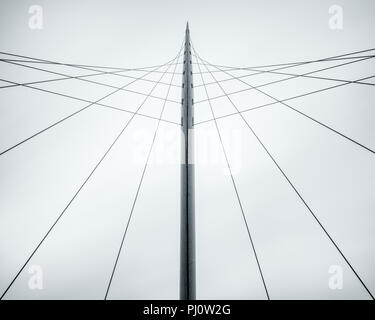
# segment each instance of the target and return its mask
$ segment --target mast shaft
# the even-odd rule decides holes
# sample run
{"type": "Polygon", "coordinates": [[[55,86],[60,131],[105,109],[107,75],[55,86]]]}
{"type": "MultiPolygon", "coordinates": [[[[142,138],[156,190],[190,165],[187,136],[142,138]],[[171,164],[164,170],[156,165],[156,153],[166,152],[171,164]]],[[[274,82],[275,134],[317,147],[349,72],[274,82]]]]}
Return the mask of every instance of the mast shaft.
{"type": "Polygon", "coordinates": [[[195,261],[195,193],[194,170],[194,131],[193,84],[191,46],[189,29],[188,24],[186,28],[183,70],[181,119],[182,123],[181,178],[181,222],[180,226],[181,230],[180,249],[180,299],[185,300],[195,300],[196,296],[195,261]]]}

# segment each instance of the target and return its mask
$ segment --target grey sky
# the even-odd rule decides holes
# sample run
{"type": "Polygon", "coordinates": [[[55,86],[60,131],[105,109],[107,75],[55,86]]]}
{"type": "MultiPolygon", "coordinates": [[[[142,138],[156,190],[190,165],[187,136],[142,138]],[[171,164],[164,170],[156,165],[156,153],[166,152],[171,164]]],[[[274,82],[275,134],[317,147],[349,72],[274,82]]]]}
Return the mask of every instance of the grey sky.
{"type": "MultiPolygon", "coordinates": [[[[371,1],[73,1],[4,1],[0,3],[0,51],[61,62],[119,67],[141,67],[164,63],[176,55],[183,40],[185,24],[189,21],[194,47],[202,58],[219,65],[250,66],[317,59],[375,47],[372,31],[375,27],[375,3],[371,1]],[[34,3],[43,7],[44,25],[43,30],[30,30],[28,9],[34,3]],[[343,30],[330,30],[328,9],[334,4],[344,7],[343,30]]],[[[103,299],[151,142],[162,107],[168,86],[160,83],[140,110],[143,116],[135,116],[119,140],[59,221],[4,297],[8,299],[103,299]],[[30,290],[28,267],[39,265],[43,271],[43,290],[30,290]]],[[[241,118],[235,114],[218,120],[244,211],[263,271],[271,299],[368,299],[368,294],[241,118]],[[330,266],[341,266],[343,270],[343,289],[329,289],[330,266]]],[[[243,113],[245,119],[259,136],[371,291],[375,292],[375,262],[374,219],[375,155],[279,103],[267,107],[243,113]]],[[[0,292],[4,291],[132,114],[98,106],[94,106],[0,156],[0,292]]],[[[178,299],[179,237],[179,134],[180,64],[172,81],[173,64],[161,81],[173,83],[157,137],[108,296],[112,299],[178,299]]],[[[205,299],[265,299],[266,296],[213,120],[196,125],[197,298],[205,299]]],[[[37,90],[43,89],[94,101],[115,90],[74,79],[36,84],[35,88],[17,87],[0,89],[0,152],[64,117],[84,107],[87,103],[37,90]]],[[[363,84],[349,84],[344,86],[288,101],[288,105],[301,111],[370,148],[375,150],[374,109],[375,87],[363,84]]],[[[262,87],[266,95],[254,90],[230,95],[239,110],[274,102],[267,94],[279,100],[336,85],[337,81],[306,78],[298,78],[262,87]]],[[[374,60],[367,60],[312,74],[317,76],[351,81],[375,75],[374,60]]],[[[52,79],[60,76],[0,62],[0,78],[18,83],[52,79]]],[[[196,123],[213,119],[200,74],[194,74],[196,123]]],[[[104,99],[103,104],[134,111],[139,107],[145,96],[122,90],[104,99]]],[[[227,98],[212,99],[215,117],[237,112],[227,98]]],[[[297,74],[348,62],[344,60],[311,64],[282,70],[297,74]]],[[[71,75],[85,75],[93,72],[70,67],[25,63],[34,66],[71,75]]],[[[89,79],[120,87],[130,83],[132,79],[103,74],[89,79]]],[[[253,86],[281,79],[288,76],[265,73],[243,79],[253,86]]],[[[153,82],[139,81],[127,86],[128,90],[146,93],[152,89],[153,82]]],[[[236,80],[221,82],[226,92],[247,89],[247,85],[236,80]]],[[[224,94],[216,83],[206,87],[211,98],[224,94]]],[[[218,71],[202,65],[204,83],[215,82],[209,71],[218,71]]],[[[146,79],[158,81],[163,73],[154,73],[146,79]]],[[[144,72],[135,71],[122,74],[141,77],[144,72]]],[[[251,71],[229,71],[237,77],[251,71]]],[[[230,76],[213,72],[219,81],[230,76]]],[[[374,84],[373,78],[365,81],[374,84]]]]}

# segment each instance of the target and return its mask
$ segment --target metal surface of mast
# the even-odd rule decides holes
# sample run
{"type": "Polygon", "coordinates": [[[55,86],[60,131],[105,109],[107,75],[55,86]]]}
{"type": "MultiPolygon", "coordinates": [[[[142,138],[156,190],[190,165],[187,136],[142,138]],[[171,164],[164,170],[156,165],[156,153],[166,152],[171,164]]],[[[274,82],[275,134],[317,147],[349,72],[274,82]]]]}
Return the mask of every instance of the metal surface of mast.
{"type": "Polygon", "coordinates": [[[182,127],[181,173],[181,217],[180,226],[181,230],[180,249],[180,299],[185,300],[195,300],[196,296],[195,261],[195,208],[194,163],[194,113],[193,102],[192,62],[190,36],[188,23],[186,29],[183,68],[181,123],[182,127]]]}

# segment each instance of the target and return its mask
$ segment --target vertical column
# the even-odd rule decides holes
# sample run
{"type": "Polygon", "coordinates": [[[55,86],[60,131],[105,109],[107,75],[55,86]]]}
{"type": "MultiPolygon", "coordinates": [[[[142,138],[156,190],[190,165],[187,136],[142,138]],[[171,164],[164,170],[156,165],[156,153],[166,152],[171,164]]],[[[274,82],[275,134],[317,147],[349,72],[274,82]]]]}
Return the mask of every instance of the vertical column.
{"type": "Polygon", "coordinates": [[[182,128],[181,172],[181,212],[180,231],[181,235],[180,244],[180,299],[185,300],[195,300],[196,287],[195,270],[195,207],[194,166],[194,122],[192,68],[192,62],[190,36],[188,23],[186,27],[184,53],[183,70],[181,122],[182,128]]]}

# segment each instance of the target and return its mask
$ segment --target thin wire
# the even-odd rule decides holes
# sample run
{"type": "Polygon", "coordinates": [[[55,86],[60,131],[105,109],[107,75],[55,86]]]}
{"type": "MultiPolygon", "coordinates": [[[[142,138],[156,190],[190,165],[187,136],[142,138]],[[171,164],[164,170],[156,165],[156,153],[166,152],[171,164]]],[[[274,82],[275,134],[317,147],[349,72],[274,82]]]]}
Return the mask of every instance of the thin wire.
{"type": "MultiPolygon", "coordinates": [[[[251,131],[266,152],[282,174],[292,188],[298,196],[325,234],[337,250],[360,282],[364,288],[374,301],[375,299],[371,292],[361,278],[352,265],[343,253],[334,240],[317,217],[304,199],[279,165],[275,159],[272,155],[268,150],[259,137],[240,112],[239,114],[247,126],[251,131]]],[[[228,95],[227,97],[234,108],[239,111],[237,107],[228,95]]],[[[218,82],[218,85],[224,94],[226,92],[218,82]]],[[[216,78],[212,73],[211,75],[215,80],[216,78]]],[[[207,67],[206,65],[206,69],[209,70],[207,67]]],[[[203,61],[202,59],[199,60],[203,61]]]]}
{"type": "MultiPolygon", "coordinates": [[[[150,67],[141,68],[125,69],[120,69],[119,71],[118,67],[114,72],[113,70],[109,72],[95,69],[91,68],[96,66],[79,65],[70,64],[55,62],[47,60],[18,55],[7,53],[2,53],[12,56],[27,58],[36,60],[35,62],[51,64],[56,65],[66,66],[74,68],[98,72],[99,71],[103,74],[111,75],[120,77],[131,78],[137,79],[138,78],[132,76],[120,74],[120,73],[128,71],[143,71],[143,69],[150,68],[150,67]]],[[[113,69],[115,68],[105,67],[101,67],[97,66],[99,68],[109,69],[113,69]]],[[[155,82],[152,80],[145,79],[142,81],[150,81],[155,82]]],[[[154,69],[158,67],[160,67],[160,65],[154,67],[154,69]]]]}
{"type": "MultiPolygon", "coordinates": [[[[104,75],[107,75],[120,76],[124,78],[137,79],[137,77],[124,74],[119,74],[119,73],[124,71],[119,70],[121,71],[114,71],[110,72],[106,71],[100,71],[95,73],[76,76],[70,76],[59,78],[43,80],[30,82],[26,82],[21,84],[10,85],[6,86],[0,86],[0,89],[12,87],[22,85],[35,84],[65,80],[74,79],[86,78],[104,75]]],[[[154,83],[158,82],[156,80],[146,79],[142,79],[142,81],[154,83]]],[[[15,60],[1,59],[0,60],[1,61],[11,61],[13,62],[15,60]]],[[[161,84],[168,86],[170,84],[163,82],[158,83],[161,84]]],[[[175,84],[172,84],[172,86],[180,88],[180,86],[175,84]]],[[[6,80],[2,80],[6,82],[8,81],[6,80]]],[[[16,62],[18,61],[17,59],[16,62]]],[[[34,62],[37,63],[39,62],[34,62]]]]}
{"type": "MultiPolygon", "coordinates": [[[[340,57],[344,57],[352,54],[375,50],[375,49],[371,49],[369,50],[364,50],[337,56],[333,57],[330,57],[322,59],[302,62],[290,64],[282,64],[282,67],[280,67],[270,70],[264,70],[258,71],[246,76],[246,77],[250,77],[256,75],[264,73],[271,71],[283,70],[285,69],[302,66],[308,64],[319,62],[323,62],[332,60],[334,58],[340,57]]],[[[261,86],[263,86],[274,83],[281,82],[280,80],[276,81],[273,81],[265,84],[261,86]]],[[[247,91],[247,89],[243,90],[242,90],[232,93],[237,93],[245,91],[247,91]]],[[[228,81],[233,79],[229,78],[221,81],[228,81]]],[[[198,103],[202,101],[199,101],[195,103],[198,103]]],[[[362,61],[361,59],[357,62],[362,61]]],[[[364,58],[368,58],[367,56],[364,58]]],[[[216,72],[220,72],[219,70],[216,72]]],[[[220,70],[223,71],[225,70],[220,70]]]]}
{"type": "MultiPolygon", "coordinates": [[[[11,64],[19,66],[36,70],[44,72],[68,77],[65,79],[74,79],[94,84],[101,86],[117,89],[124,91],[129,92],[140,95],[147,96],[147,94],[133,90],[128,89],[115,86],[108,84],[86,79],[78,76],[74,77],[70,76],[66,74],[52,71],[39,68],[35,67],[7,61],[0,59],[0,61],[11,64]]],[[[163,100],[165,100],[161,97],[152,95],[151,97],[156,99],[163,100]]],[[[172,100],[168,100],[168,102],[177,103],[175,104],[180,104],[180,102],[178,101],[172,100]]],[[[52,80],[44,80],[44,82],[48,82],[52,80]]]]}
{"type": "MultiPolygon", "coordinates": [[[[375,154],[375,151],[355,140],[342,133],[337,130],[310,116],[299,110],[294,108],[283,101],[278,99],[267,93],[259,89],[240,79],[236,79],[246,85],[254,89],[281,104],[286,107],[307,118],[329,130],[335,133],[353,143],[374,154],[375,154]]],[[[228,75],[232,76],[229,72],[225,71],[221,71],[228,75]]],[[[223,93],[228,97],[230,95],[226,95],[225,91],[223,89],[223,93]]],[[[222,88],[220,84],[218,83],[221,89],[222,88]]],[[[220,70],[220,68],[216,67],[218,70],[220,70]]],[[[238,113],[240,111],[236,108],[238,113]]],[[[203,60],[201,59],[201,61],[205,61],[203,60]]],[[[206,66],[207,70],[210,70],[207,68],[206,66]]]]}
{"type": "MultiPolygon", "coordinates": [[[[274,74],[285,75],[294,76],[290,78],[286,78],[285,80],[290,79],[292,79],[296,77],[300,77],[312,79],[326,80],[339,82],[348,83],[359,84],[366,85],[375,86],[375,84],[363,82],[349,80],[334,78],[325,77],[317,76],[311,76],[308,74],[310,74],[317,72],[321,72],[319,71],[315,71],[303,74],[297,74],[281,72],[269,71],[265,71],[274,74]]],[[[367,59],[374,58],[375,56],[370,57],[359,60],[354,61],[353,63],[359,62],[367,59]]],[[[335,68],[339,66],[335,66],[331,68],[335,68]]],[[[324,70],[328,70],[330,68],[328,68],[324,70]]],[[[259,71],[254,69],[253,69],[255,71],[259,71]]]]}
{"type": "MultiPolygon", "coordinates": [[[[90,103],[94,104],[94,106],[97,106],[111,109],[128,113],[133,114],[136,112],[132,111],[126,109],[120,108],[110,105],[81,98],[65,94],[44,89],[38,87],[34,87],[30,85],[22,84],[19,85],[32,89],[64,97],[72,99],[83,102],[90,103]]],[[[138,113],[135,115],[157,120],[159,119],[156,117],[140,113],[138,113]]],[[[164,119],[162,119],[162,121],[177,125],[180,125],[180,123],[164,119]]],[[[6,80],[0,78],[0,81],[4,81],[18,85],[17,83],[12,81],[6,80]]],[[[142,80],[144,79],[140,79],[138,80],[142,80]]]]}
{"type": "MultiPolygon", "coordinates": [[[[70,64],[67,66],[73,67],[77,67],[81,68],[88,67],[98,68],[109,69],[114,69],[120,71],[137,71],[141,70],[142,71],[152,67],[146,67],[134,69],[128,68],[129,69],[116,67],[100,66],[93,66],[77,64],[70,64]]],[[[56,63],[40,61],[33,60],[15,59],[4,58],[1,60],[4,60],[16,62],[28,63],[43,64],[56,64],[56,63]]],[[[183,62],[179,62],[176,64],[180,65],[183,65],[183,62]]],[[[197,64],[194,62],[192,62],[193,65],[197,64]]],[[[168,82],[167,85],[169,85],[168,82]]]]}
{"type": "Polygon", "coordinates": [[[132,68],[121,68],[117,67],[101,66],[95,65],[75,64],[65,63],[59,62],[43,59],[33,57],[11,53],[4,52],[0,51],[0,54],[16,57],[30,59],[35,60],[35,62],[59,65],[73,67],[77,67],[81,69],[85,69],[89,70],[88,68],[112,69],[115,69],[121,71],[141,71],[145,69],[151,69],[163,67],[166,64],[160,65],[148,66],[144,67],[132,68]]]}
{"type": "MultiPolygon", "coordinates": [[[[343,83],[341,84],[340,84],[325,88],[298,95],[294,96],[281,100],[283,102],[292,100],[306,96],[325,91],[344,86],[349,84],[351,83],[343,83]]],[[[273,102],[272,102],[261,105],[254,107],[248,108],[241,111],[228,114],[216,117],[216,119],[219,119],[228,117],[236,115],[240,113],[244,113],[258,109],[277,104],[279,102],[275,101],[273,102]]],[[[213,121],[213,119],[207,119],[209,120],[205,120],[195,123],[195,126],[199,125],[204,123],[213,121]]],[[[363,78],[353,81],[363,81],[369,79],[374,78],[375,76],[369,76],[364,78],[363,78]]]]}
{"type": "MultiPolygon", "coordinates": [[[[123,133],[135,116],[135,113],[126,123],[125,125],[112,143],[87,177],[83,183],[66,206],[52,225],[39,243],[28,258],[16,275],[1,296],[0,299],[1,301],[8,291],[34,255],[45,240],[61,218],[67,210],[71,204],[73,202],[97,169],[119,139],[123,133]]],[[[148,98],[146,97],[136,111],[139,111],[148,98]]],[[[154,89],[157,85],[156,83],[152,89],[151,88],[150,95],[154,89]]],[[[168,62],[169,64],[168,69],[172,62],[168,62]]],[[[177,57],[180,55],[178,53],[177,57]]]]}
{"type": "MultiPolygon", "coordinates": [[[[268,73],[282,75],[297,76],[301,77],[314,79],[327,80],[341,82],[347,82],[360,84],[367,85],[375,85],[370,83],[353,81],[349,80],[335,78],[331,78],[318,76],[309,76],[309,73],[310,74],[321,71],[328,70],[324,68],[325,69],[318,70],[311,72],[303,74],[299,74],[280,72],[269,70],[264,70],[265,73],[268,73]]],[[[254,74],[254,75],[259,73],[253,73],[244,75],[240,76],[236,76],[235,78],[237,79],[244,78],[250,77],[249,76],[254,74]]],[[[360,57],[358,58],[361,58],[355,61],[355,62],[359,62],[369,58],[375,58],[375,54],[374,56],[360,57]]],[[[217,81],[221,83],[231,81],[234,79],[230,77],[228,78],[217,81]]],[[[253,69],[247,69],[253,72],[258,72],[263,70],[253,69]]],[[[206,83],[206,85],[212,85],[216,84],[214,81],[212,82],[206,83]]],[[[335,67],[335,68],[346,64],[340,64],[333,67],[335,67]]],[[[282,81],[293,79],[293,77],[291,78],[287,78],[282,81]]],[[[203,86],[202,83],[201,85],[197,85],[196,88],[199,87],[203,86]]],[[[212,65],[215,66],[220,67],[220,65],[212,65]]],[[[273,82],[271,83],[267,83],[266,85],[270,84],[274,83],[273,82]]],[[[231,94],[233,93],[229,93],[227,94],[231,94]]]]}
{"type": "MultiPolygon", "coordinates": [[[[145,69],[149,69],[151,68],[158,69],[156,68],[161,67],[164,65],[150,66],[151,67],[136,68],[128,69],[105,67],[98,66],[80,65],[63,63],[57,62],[41,59],[30,57],[19,55],[8,53],[4,53],[0,52],[0,54],[4,54],[12,56],[21,57],[31,59],[33,59],[40,62],[44,62],[47,64],[59,65],[81,69],[93,71],[102,71],[93,69],[94,68],[112,69],[113,70],[111,72],[105,72],[102,74],[112,74],[116,76],[120,76],[129,77],[118,73],[133,71],[143,71],[141,72],[148,71],[145,69]],[[116,70],[114,71],[113,71],[114,68],[116,70]]],[[[155,70],[154,73],[163,73],[163,72],[155,70]]],[[[9,59],[5,59],[3,60],[7,60],[9,59]]]]}
{"type": "MultiPolygon", "coordinates": [[[[260,66],[248,67],[243,67],[245,68],[239,67],[232,67],[223,65],[215,64],[211,64],[218,67],[225,68],[222,70],[231,71],[250,71],[254,69],[258,71],[260,71],[257,69],[268,68],[272,66],[281,66],[279,65],[260,66]]],[[[352,57],[332,58],[327,58],[323,60],[319,61],[314,60],[312,61],[306,61],[311,63],[316,62],[320,63],[323,62],[328,62],[337,61],[350,60],[364,58],[374,57],[375,55],[359,55],[352,57]]],[[[301,63],[288,63],[285,65],[290,65],[290,68],[299,67],[301,63]]],[[[207,82],[206,85],[212,84],[215,82],[207,82]]],[[[222,82],[222,79],[217,81],[222,82]]],[[[202,65],[204,64],[199,64],[202,65]]],[[[284,65],[286,64],[281,64],[284,65]]]]}
{"type": "MultiPolygon", "coordinates": [[[[114,94],[120,90],[121,89],[116,89],[116,90],[108,94],[94,102],[91,102],[86,106],[78,110],[63,118],[58,121],[39,131],[25,139],[10,147],[0,153],[0,157],[1,156],[19,146],[35,137],[44,132],[52,128],[70,118],[78,114],[92,106],[97,104],[102,100],[114,94]]],[[[25,86],[27,87],[35,89],[41,91],[53,93],[58,95],[72,98],[73,97],[53,92],[43,89],[30,86],[25,86]]],[[[120,88],[124,88],[137,81],[139,79],[136,79],[120,88]]],[[[142,78],[154,72],[154,70],[152,70],[139,78],[142,78]]],[[[169,60],[166,64],[170,63],[170,61],[169,60]]],[[[80,100],[82,99],[78,98],[76,98],[80,100]]],[[[173,61],[174,59],[170,60],[173,61]]],[[[159,68],[161,67],[156,67],[159,68]]]]}
{"type": "MultiPolygon", "coordinates": [[[[359,62],[373,58],[371,57],[367,57],[361,59],[340,64],[333,66],[320,69],[305,73],[306,74],[298,74],[291,77],[276,80],[269,82],[256,86],[252,86],[247,88],[232,92],[228,93],[228,95],[232,95],[240,93],[249,91],[274,84],[280,83],[286,81],[300,77],[303,77],[315,73],[332,69],[359,62]]],[[[259,73],[254,73],[249,75],[237,77],[231,74],[227,73],[231,77],[225,81],[233,80],[237,80],[241,81],[242,78],[249,77],[259,73]]],[[[346,83],[357,83],[361,84],[374,85],[372,84],[359,82],[359,81],[342,80],[334,79],[327,79],[329,78],[323,80],[329,80],[338,81],[346,83]]],[[[212,99],[216,99],[221,98],[226,96],[224,95],[220,95],[212,98],[212,99]]],[[[276,72],[269,69],[269,71],[261,71],[261,73],[265,73],[276,72]]],[[[200,100],[195,103],[201,103],[207,100],[200,100]]],[[[222,70],[219,68],[223,73],[227,70],[222,70]]],[[[211,66],[218,68],[214,65],[211,66]]],[[[209,65],[211,64],[206,61],[209,65]]],[[[220,82],[225,82],[223,81],[217,81],[220,82]]]]}
{"type": "Polygon", "coordinates": [[[276,67],[280,67],[278,66],[289,68],[303,65],[308,64],[321,62],[325,62],[337,60],[348,59],[354,59],[359,58],[358,56],[354,57],[347,57],[351,55],[363,53],[375,50],[375,48],[371,48],[371,49],[362,50],[348,53],[329,57],[324,58],[315,60],[304,61],[298,62],[292,62],[277,64],[273,64],[257,66],[244,67],[224,66],[221,67],[230,68],[234,70],[245,70],[251,68],[259,68],[276,67]]]}
{"type": "MultiPolygon", "coordinates": [[[[270,300],[270,297],[268,291],[263,273],[260,262],[258,256],[250,230],[244,211],[241,200],[239,194],[231,168],[227,155],[222,138],[215,116],[211,103],[207,89],[205,85],[201,68],[199,64],[198,65],[199,73],[201,77],[202,82],[204,85],[204,87],[208,101],[215,124],[218,135],[226,162],[231,178],[234,189],[241,211],[244,222],[247,232],[252,248],[256,261],[257,265],[261,278],[268,300],[270,300]]],[[[197,56],[195,55],[197,62],[197,56]]],[[[194,46],[193,51],[195,52],[194,46]]]]}
{"type": "MultiPolygon", "coordinates": [[[[83,64],[76,64],[56,62],[54,61],[42,59],[21,55],[10,53],[4,52],[0,52],[0,54],[12,56],[21,58],[32,59],[36,62],[43,63],[54,64],[91,70],[87,68],[113,69],[124,71],[135,71],[157,67],[161,65],[143,67],[135,68],[113,67],[109,66],[87,65],[83,64]]],[[[346,57],[352,55],[371,51],[375,50],[375,47],[370,49],[362,50],[330,57],[316,60],[305,61],[299,62],[293,62],[277,64],[272,64],[259,66],[243,67],[223,66],[229,68],[241,69],[254,68],[262,68],[278,66],[296,66],[304,64],[311,63],[322,62],[332,60],[340,60],[340,58],[346,57]]],[[[352,59],[350,57],[343,59],[352,59]]]]}
{"type": "MultiPolygon", "coordinates": [[[[169,86],[168,89],[159,118],[154,134],[153,138],[147,157],[137,189],[126,225],[122,238],[118,252],[116,258],[112,271],[105,295],[104,300],[107,300],[108,295],[113,279],[116,269],[122,250],[126,236],[133,214],[142,184],[148,165],[150,156],[154,145],[160,124],[161,118],[162,118],[165,107],[169,94],[171,86],[169,86]]],[[[172,83],[174,78],[176,69],[177,67],[177,63],[175,63],[174,71],[173,72],[170,83],[172,83]]],[[[182,50],[182,46],[180,52],[180,54],[182,50]]],[[[177,59],[180,57],[178,55],[177,59]]]]}

